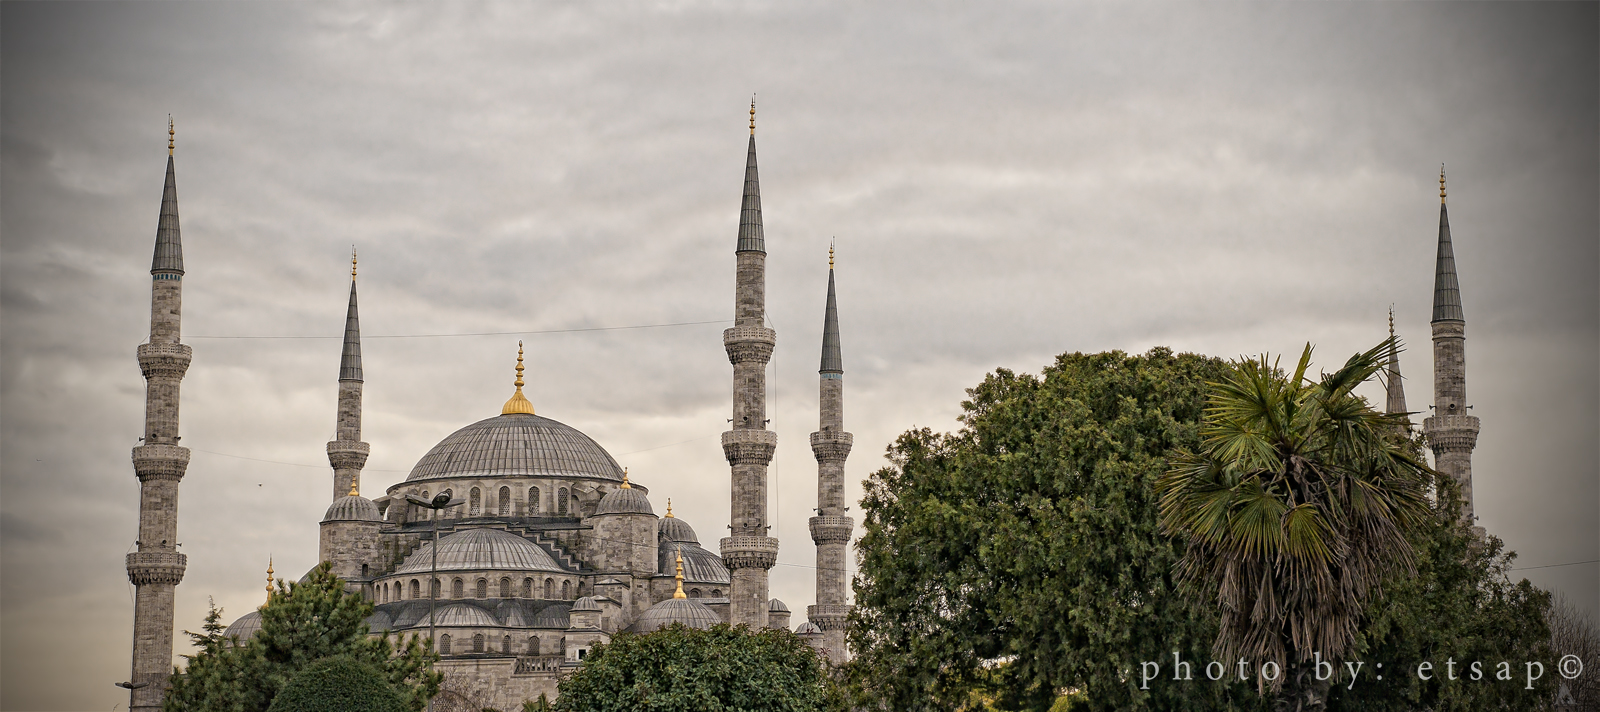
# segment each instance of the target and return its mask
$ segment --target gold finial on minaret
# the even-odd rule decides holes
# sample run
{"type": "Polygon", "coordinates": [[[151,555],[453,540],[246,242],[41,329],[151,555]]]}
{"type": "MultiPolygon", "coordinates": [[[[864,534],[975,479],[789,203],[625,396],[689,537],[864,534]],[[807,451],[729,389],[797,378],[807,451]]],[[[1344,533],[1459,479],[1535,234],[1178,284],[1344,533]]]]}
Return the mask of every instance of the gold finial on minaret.
{"type": "Polygon", "coordinates": [[[830,271],[834,269],[834,255],[835,249],[834,244],[834,240],[830,238],[829,259],[829,265],[830,271]]]}
{"type": "Polygon", "coordinates": [[[1395,336],[1394,309],[1392,303],[1389,308],[1389,330],[1391,339],[1395,336]]]}
{"type": "Polygon", "coordinates": [[[680,549],[676,559],[676,576],[675,574],[676,588],[672,598],[679,599],[683,599],[688,598],[683,591],[683,583],[684,579],[683,568],[683,561],[680,549]]]}
{"type": "MultiPolygon", "coordinates": [[[[274,592],[273,581],[273,573],[274,573],[271,556],[269,554],[269,565],[267,568],[266,584],[267,602],[271,601],[274,592]]],[[[265,603],[260,607],[265,608],[265,603]]]]}
{"type": "Polygon", "coordinates": [[[673,518],[672,507],[670,498],[668,498],[667,503],[667,510],[665,516],[667,518],[673,518]]]}
{"type": "Polygon", "coordinates": [[[503,406],[502,415],[517,414],[524,414],[533,415],[535,412],[531,402],[527,400],[522,391],[524,385],[523,374],[524,369],[523,360],[523,345],[519,339],[519,345],[514,385],[516,389],[513,395],[503,406]]]}
{"type": "Polygon", "coordinates": [[[173,155],[173,151],[175,144],[175,126],[171,114],[169,114],[169,156],[173,155]]]}
{"type": "Polygon", "coordinates": [[[1443,163],[1441,163],[1441,169],[1439,181],[1440,187],[1440,192],[1441,204],[1445,203],[1446,191],[1445,169],[1443,163]]]}
{"type": "Polygon", "coordinates": [[[357,251],[354,245],[352,247],[352,263],[351,273],[352,281],[355,281],[357,274],[357,251]]]}
{"type": "Polygon", "coordinates": [[[628,474],[628,468],[625,467],[621,486],[622,489],[631,489],[631,485],[629,481],[628,474]]]}
{"type": "Polygon", "coordinates": [[[753,94],[749,112],[750,114],[750,134],[753,136],[755,132],[755,117],[756,111],[754,94],[753,94]]]}

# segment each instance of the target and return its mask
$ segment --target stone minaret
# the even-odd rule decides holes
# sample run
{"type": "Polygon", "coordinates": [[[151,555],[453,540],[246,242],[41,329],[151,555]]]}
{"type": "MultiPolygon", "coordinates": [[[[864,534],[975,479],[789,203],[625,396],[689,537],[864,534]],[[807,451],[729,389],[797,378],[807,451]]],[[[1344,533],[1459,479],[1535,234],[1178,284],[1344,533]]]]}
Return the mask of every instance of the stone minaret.
{"type": "Polygon", "coordinates": [[[175,132],[169,120],[169,152],[151,272],[153,278],[150,340],[137,348],[138,361],[148,384],[143,444],[133,449],[132,460],[141,485],[138,549],[125,557],[129,579],[136,588],[132,671],[129,710],[160,710],[172,670],[175,586],[183,579],[187,557],[176,550],[178,488],[190,458],[190,450],[178,445],[180,384],[191,361],[192,349],[180,343],[183,264],[173,158],[175,132]]]}
{"type": "Polygon", "coordinates": [[[849,607],[846,603],[846,569],[848,548],[854,521],[845,515],[844,464],[853,443],[853,434],[843,431],[843,371],[833,269],[833,251],[830,246],[828,283],[820,369],[820,404],[819,431],[810,434],[810,443],[818,464],[817,515],[808,520],[816,550],[816,604],[808,607],[808,619],[823,631],[823,652],[831,662],[842,663],[848,658],[845,643],[845,625],[849,607]]]}
{"type": "Polygon", "coordinates": [[[1428,442],[1435,455],[1435,469],[1454,478],[1460,484],[1463,501],[1462,517],[1469,522],[1474,522],[1470,458],[1479,432],[1479,418],[1467,414],[1464,342],[1465,323],[1454,258],[1445,200],[1445,176],[1441,167],[1440,182],[1441,209],[1437,252],[1432,329],[1434,364],[1434,413],[1424,420],[1423,427],[1428,442]]]}
{"type": "Polygon", "coordinates": [[[1392,306],[1389,311],[1389,334],[1391,346],[1388,353],[1385,377],[1386,383],[1386,406],[1385,413],[1390,414],[1402,414],[1408,412],[1403,386],[1403,380],[1400,370],[1398,355],[1399,344],[1395,337],[1394,314],[1392,306]]]}
{"type": "Polygon", "coordinates": [[[351,285],[340,367],[335,439],[327,443],[328,459],[334,471],[333,493],[332,498],[336,500],[359,488],[360,475],[370,451],[369,443],[361,442],[361,429],[363,376],[361,356],[356,283],[356,256],[352,252],[351,285]]]}
{"type": "Polygon", "coordinates": [[[755,102],[750,108],[750,134],[741,219],[736,248],[736,294],[735,325],[723,333],[724,345],[733,367],[733,389],[732,430],[722,434],[722,445],[732,472],[731,536],[721,539],[721,555],[731,574],[730,623],[747,624],[753,631],[766,627],[768,617],[768,572],[776,562],[778,539],[767,536],[767,469],[775,450],[776,434],[766,429],[765,400],[765,369],[775,345],[775,330],[764,326],[765,254],[754,135],[755,102]]]}

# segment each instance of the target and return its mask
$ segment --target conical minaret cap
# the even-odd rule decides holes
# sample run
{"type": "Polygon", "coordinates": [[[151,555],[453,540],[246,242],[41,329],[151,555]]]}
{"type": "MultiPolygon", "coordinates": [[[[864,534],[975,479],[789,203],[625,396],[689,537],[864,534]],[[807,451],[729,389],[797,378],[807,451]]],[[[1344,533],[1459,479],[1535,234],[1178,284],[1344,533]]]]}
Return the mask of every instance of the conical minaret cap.
{"type": "Polygon", "coordinates": [[[747,165],[745,177],[741,216],[736,252],[756,252],[765,253],[754,129],[754,100],[751,104],[751,133],[748,145],[747,165]]]}
{"type": "Polygon", "coordinates": [[[352,257],[352,276],[340,368],[339,380],[361,382],[363,380],[355,271],[356,258],[353,250],[352,257]]]}
{"type": "Polygon", "coordinates": [[[843,374],[842,355],[840,343],[833,264],[833,250],[830,246],[830,266],[828,274],[828,284],[820,368],[818,373],[829,374],[843,374]]]}
{"type": "MultiPolygon", "coordinates": [[[[166,173],[151,271],[154,274],[166,273],[180,275],[184,274],[183,258],[175,181],[175,167],[169,140],[169,157],[166,167],[166,173]]],[[[169,137],[174,132],[169,122],[169,137]]]]}
{"type": "Polygon", "coordinates": [[[1388,352],[1385,378],[1386,382],[1386,413],[1393,414],[1408,413],[1404,392],[1398,356],[1400,348],[1400,343],[1396,336],[1394,321],[1394,312],[1392,306],[1389,311],[1389,335],[1390,343],[1388,352]]]}
{"type": "MultiPolygon", "coordinates": [[[[1446,205],[1441,196],[1441,206],[1438,239],[1432,322],[1451,321],[1465,321],[1462,306],[1446,205]]],[[[1444,192],[1444,173],[1441,167],[1440,181],[1442,197],[1444,192]]]]}

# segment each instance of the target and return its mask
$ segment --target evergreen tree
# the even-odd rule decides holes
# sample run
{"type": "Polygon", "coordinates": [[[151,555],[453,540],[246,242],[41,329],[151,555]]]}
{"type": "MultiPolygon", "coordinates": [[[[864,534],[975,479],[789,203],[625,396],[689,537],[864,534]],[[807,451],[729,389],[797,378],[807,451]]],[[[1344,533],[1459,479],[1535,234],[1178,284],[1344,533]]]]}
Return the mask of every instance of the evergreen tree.
{"type": "Polygon", "coordinates": [[[346,655],[340,655],[321,659],[307,666],[294,675],[286,687],[274,699],[267,712],[403,712],[407,707],[400,697],[388,683],[383,673],[346,655]]]}
{"type": "Polygon", "coordinates": [[[262,629],[249,641],[225,640],[220,632],[220,610],[213,608],[203,634],[191,634],[199,650],[189,657],[187,670],[173,674],[171,690],[164,705],[165,712],[264,712],[293,676],[317,660],[342,655],[382,672],[390,686],[401,694],[407,709],[420,712],[439,688],[440,675],[431,668],[438,657],[419,635],[410,636],[398,650],[390,636],[371,637],[364,621],[374,607],[359,594],[348,593],[325,562],[312,571],[303,583],[280,583],[261,611],[262,629]]]}

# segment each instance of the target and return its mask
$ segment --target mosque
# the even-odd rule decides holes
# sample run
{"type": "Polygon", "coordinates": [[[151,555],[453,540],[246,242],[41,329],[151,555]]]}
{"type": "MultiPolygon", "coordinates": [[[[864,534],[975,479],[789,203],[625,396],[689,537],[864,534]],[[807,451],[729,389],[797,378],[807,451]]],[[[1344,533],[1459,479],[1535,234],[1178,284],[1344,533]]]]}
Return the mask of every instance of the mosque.
{"type": "MultiPolygon", "coordinates": [[[[335,439],[326,445],[333,476],[331,501],[320,523],[319,560],[376,606],[367,623],[374,634],[435,635],[446,683],[500,709],[514,709],[543,693],[554,699],[559,676],[582,663],[589,649],[621,632],[645,633],[676,622],[701,629],[723,622],[756,628],[790,628],[791,611],[768,593],[768,571],[776,562],[779,541],[767,535],[767,470],[778,440],[766,426],[766,369],[777,335],[765,322],[765,252],[755,145],[755,108],[752,104],[741,218],[734,252],[737,268],[733,324],[722,336],[733,371],[732,428],[721,436],[732,479],[729,533],[711,551],[688,522],[673,515],[670,502],[659,516],[644,483],[635,483],[603,446],[572,426],[538,414],[524,394],[520,344],[513,392],[498,414],[460,428],[426,452],[403,481],[373,499],[361,494],[360,477],[371,448],[361,438],[363,376],[354,259],[338,385],[335,439]]],[[[172,652],[173,588],[181,581],[187,558],[175,550],[177,488],[190,452],[178,444],[179,386],[192,352],[179,341],[183,265],[170,126],[169,156],[154,257],[151,339],[138,350],[147,381],[146,438],[133,457],[142,488],[139,549],[128,556],[128,572],[137,589],[131,710],[159,710],[172,652]]],[[[818,465],[818,514],[809,521],[817,556],[817,600],[794,631],[831,661],[845,659],[846,552],[853,528],[844,499],[843,467],[853,439],[843,428],[843,371],[831,253],[819,373],[819,430],[809,437],[818,465]]],[[[226,632],[246,640],[260,628],[260,613],[254,611],[233,622],[226,632]]]]}

